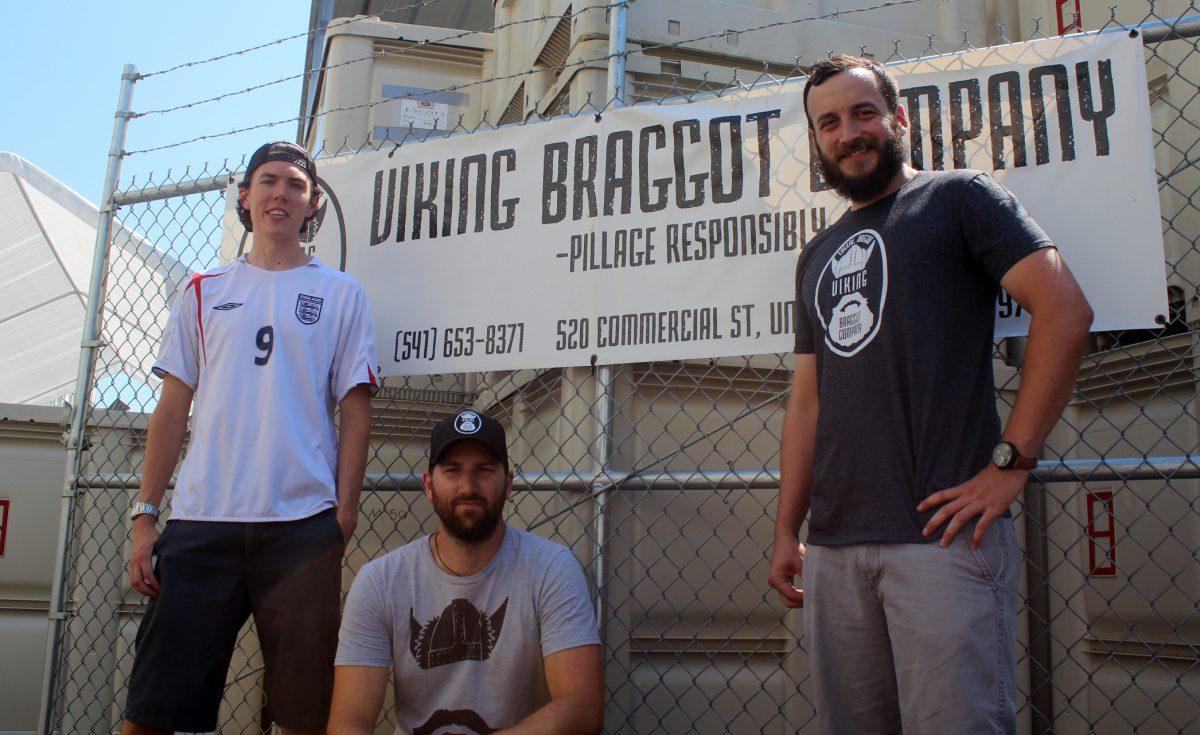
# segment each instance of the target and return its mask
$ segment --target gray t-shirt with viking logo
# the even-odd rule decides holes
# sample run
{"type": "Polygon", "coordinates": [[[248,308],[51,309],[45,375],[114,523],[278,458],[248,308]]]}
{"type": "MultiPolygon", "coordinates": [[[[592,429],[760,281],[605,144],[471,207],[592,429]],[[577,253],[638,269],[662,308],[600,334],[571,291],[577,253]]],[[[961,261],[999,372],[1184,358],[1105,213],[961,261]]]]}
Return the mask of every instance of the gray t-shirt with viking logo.
{"type": "Polygon", "coordinates": [[[1009,268],[1031,253],[1052,243],[1009,192],[985,173],[963,170],[951,172],[921,172],[894,194],[845,215],[814,238],[802,253],[796,273],[796,353],[815,355],[820,406],[814,451],[808,543],[830,546],[882,542],[926,542],[920,531],[934,512],[918,513],[917,503],[934,492],[961,484],[984,468],[1000,435],[992,367],[993,335],[998,284],[1009,268]]]}
{"type": "Polygon", "coordinates": [[[576,559],[567,548],[508,525],[502,545],[488,566],[474,576],[458,577],[445,573],[435,564],[427,535],[365,565],[356,576],[345,604],[336,665],[390,667],[393,671],[397,733],[424,735],[447,732],[483,734],[514,725],[550,700],[542,666],[544,657],[565,649],[600,643],[587,583],[576,559]]]}

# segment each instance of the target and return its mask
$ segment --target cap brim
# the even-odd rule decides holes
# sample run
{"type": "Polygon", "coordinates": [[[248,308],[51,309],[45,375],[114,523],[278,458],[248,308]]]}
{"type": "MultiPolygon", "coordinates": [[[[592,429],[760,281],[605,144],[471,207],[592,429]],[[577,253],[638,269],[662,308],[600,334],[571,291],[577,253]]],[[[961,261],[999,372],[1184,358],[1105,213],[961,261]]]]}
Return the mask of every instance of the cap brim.
{"type": "Polygon", "coordinates": [[[451,448],[456,445],[465,441],[474,441],[488,448],[502,464],[507,465],[507,459],[504,453],[498,451],[496,447],[484,439],[477,436],[458,436],[447,441],[438,451],[437,456],[431,456],[429,466],[430,472],[451,448]]]}

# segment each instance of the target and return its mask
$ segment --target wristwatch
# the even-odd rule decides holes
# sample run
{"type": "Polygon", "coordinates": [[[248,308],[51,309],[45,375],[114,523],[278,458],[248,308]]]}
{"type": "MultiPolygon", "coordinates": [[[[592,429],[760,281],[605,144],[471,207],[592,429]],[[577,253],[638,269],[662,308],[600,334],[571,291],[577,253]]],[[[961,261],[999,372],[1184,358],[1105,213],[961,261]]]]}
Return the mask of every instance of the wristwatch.
{"type": "Polygon", "coordinates": [[[149,515],[157,522],[160,512],[159,508],[153,504],[139,501],[135,501],[131,504],[129,518],[131,521],[141,515],[149,515]]]}
{"type": "Polygon", "coordinates": [[[992,451],[992,463],[1002,470],[1030,470],[1036,467],[1038,463],[1037,458],[1022,456],[1016,446],[1010,442],[1000,441],[992,451]]]}

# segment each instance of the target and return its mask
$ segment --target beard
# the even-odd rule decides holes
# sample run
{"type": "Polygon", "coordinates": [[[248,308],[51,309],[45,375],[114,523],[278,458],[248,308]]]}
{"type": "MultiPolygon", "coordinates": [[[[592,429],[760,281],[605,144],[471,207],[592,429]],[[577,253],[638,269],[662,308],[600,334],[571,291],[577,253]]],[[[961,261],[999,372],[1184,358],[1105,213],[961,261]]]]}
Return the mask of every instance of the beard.
{"type": "Polygon", "coordinates": [[[821,170],[826,181],[837,193],[853,202],[861,202],[874,200],[887,189],[904,163],[905,154],[903,141],[899,126],[892,120],[888,127],[888,136],[882,141],[864,135],[850,144],[841,147],[837,152],[837,160],[833,160],[818,148],[821,170]],[[862,174],[854,175],[844,173],[838,163],[843,157],[861,150],[873,150],[878,152],[879,160],[874,168],[862,174]]]}
{"type": "Polygon", "coordinates": [[[445,529],[457,540],[467,543],[479,543],[490,537],[500,522],[503,511],[503,502],[493,503],[481,495],[470,495],[457,497],[449,500],[443,499],[435,492],[433,496],[433,506],[445,529]],[[482,503],[482,513],[461,516],[457,511],[457,505],[468,500],[482,503]]]}

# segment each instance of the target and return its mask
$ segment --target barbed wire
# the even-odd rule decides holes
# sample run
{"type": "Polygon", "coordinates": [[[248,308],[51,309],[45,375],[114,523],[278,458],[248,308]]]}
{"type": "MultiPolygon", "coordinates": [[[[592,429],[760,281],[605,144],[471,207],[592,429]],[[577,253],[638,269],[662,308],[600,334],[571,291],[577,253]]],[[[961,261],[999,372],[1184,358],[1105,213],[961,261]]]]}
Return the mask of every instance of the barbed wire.
{"type": "MultiPolygon", "coordinates": [[[[201,105],[244,94],[275,85],[301,78],[307,75],[321,72],[366,61],[381,55],[394,56],[401,56],[426,46],[440,44],[482,33],[492,33],[511,27],[526,24],[547,22],[573,17],[569,11],[562,14],[540,16],[496,25],[484,30],[471,30],[436,39],[426,39],[407,47],[384,53],[374,52],[365,56],[319,67],[275,80],[226,93],[213,97],[177,106],[138,113],[131,113],[133,118],[164,114],[201,105]]],[[[635,0],[615,0],[611,4],[589,6],[574,14],[574,18],[592,10],[608,10],[616,7],[632,5],[635,0]]],[[[347,22],[353,22],[357,19],[348,19],[347,22]]],[[[293,123],[300,118],[293,118],[293,123]]]]}
{"type": "MultiPolygon", "coordinates": [[[[247,54],[259,50],[284,43],[295,39],[314,35],[322,30],[326,30],[349,23],[355,22],[356,18],[344,18],[327,25],[324,29],[314,28],[302,33],[294,34],[236,51],[224,53],[216,56],[180,64],[164,69],[139,75],[140,80],[165,74],[183,69],[194,67],[233,57],[247,54]]],[[[438,3],[442,0],[419,0],[418,2],[394,8],[382,8],[379,14],[398,12],[438,3]]]]}
{"type": "MultiPolygon", "coordinates": [[[[122,152],[126,157],[175,148],[194,143],[302,121],[308,122],[335,113],[366,109],[404,99],[411,99],[460,90],[498,81],[528,76],[530,71],[527,70],[481,80],[452,85],[434,90],[426,90],[359,104],[327,109],[317,113],[296,116],[239,128],[224,132],[204,135],[164,145],[122,152]]],[[[727,29],[670,43],[651,44],[632,50],[627,49],[595,57],[568,62],[555,67],[547,67],[539,71],[560,72],[572,67],[588,65],[606,61],[621,56],[628,56],[652,50],[677,48],[701,41],[725,36],[731,31],[738,33],[751,33],[763,30],[802,23],[834,19],[842,16],[916,4],[930,0],[887,0],[879,4],[846,10],[836,10],[826,14],[783,20],[743,29],[727,29]]],[[[597,113],[607,108],[607,102],[604,108],[596,108],[597,113]]],[[[625,5],[623,1],[614,5],[625,5]]]]}

